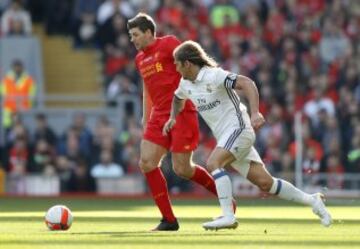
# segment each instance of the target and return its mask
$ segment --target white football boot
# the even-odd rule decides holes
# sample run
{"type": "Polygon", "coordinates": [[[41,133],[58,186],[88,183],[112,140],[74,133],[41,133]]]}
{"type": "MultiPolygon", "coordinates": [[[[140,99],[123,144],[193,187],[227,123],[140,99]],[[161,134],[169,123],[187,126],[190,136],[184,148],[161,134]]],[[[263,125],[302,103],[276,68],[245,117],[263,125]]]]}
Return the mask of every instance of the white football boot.
{"type": "Polygon", "coordinates": [[[331,215],[330,214],[327,210],[324,204],[324,199],[325,201],[324,195],[321,193],[316,193],[312,195],[315,200],[314,204],[313,205],[313,213],[317,215],[320,219],[323,226],[328,227],[331,225],[332,221],[331,215]]]}
{"type": "Polygon", "coordinates": [[[230,229],[236,229],[238,225],[238,223],[234,215],[230,216],[221,216],[212,221],[204,223],[203,224],[203,228],[206,230],[211,230],[230,229]]]}

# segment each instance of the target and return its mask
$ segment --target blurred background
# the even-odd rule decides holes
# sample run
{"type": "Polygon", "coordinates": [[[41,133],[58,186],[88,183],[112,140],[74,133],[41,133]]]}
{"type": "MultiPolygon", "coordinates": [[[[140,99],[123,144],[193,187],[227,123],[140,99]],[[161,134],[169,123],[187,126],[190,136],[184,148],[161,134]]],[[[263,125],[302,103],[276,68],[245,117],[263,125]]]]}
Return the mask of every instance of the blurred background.
{"type": "MultiPolygon", "coordinates": [[[[0,0],[0,79],[1,83],[0,170],[0,195],[55,195],[73,193],[95,193],[105,195],[141,195],[147,193],[146,183],[138,167],[140,141],[142,134],[141,118],[142,83],[134,65],[136,51],[130,42],[126,26],[127,20],[140,11],[150,14],[157,23],[158,35],[175,34],[180,40],[195,39],[227,70],[250,77],[256,81],[261,97],[260,108],[268,123],[257,133],[256,147],[271,173],[292,182],[302,189],[312,192],[320,190],[330,195],[342,197],[360,197],[360,1],[352,0],[105,0],[0,0]]],[[[174,175],[169,158],[165,159],[163,167],[172,194],[186,193],[206,196],[206,191],[174,175]]],[[[203,165],[216,142],[201,119],[201,140],[193,160],[203,165]]],[[[260,195],[259,191],[238,175],[233,173],[234,195],[239,196],[260,195]]]]}

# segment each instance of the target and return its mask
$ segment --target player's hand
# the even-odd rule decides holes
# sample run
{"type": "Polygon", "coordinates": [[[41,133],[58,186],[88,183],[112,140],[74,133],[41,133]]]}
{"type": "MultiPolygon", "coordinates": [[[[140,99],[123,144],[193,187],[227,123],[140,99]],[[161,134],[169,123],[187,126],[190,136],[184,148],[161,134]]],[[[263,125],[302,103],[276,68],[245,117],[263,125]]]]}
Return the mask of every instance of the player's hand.
{"type": "Polygon", "coordinates": [[[173,119],[170,118],[165,124],[163,128],[162,134],[165,136],[167,135],[169,131],[173,128],[176,123],[176,121],[177,120],[173,119]]]}
{"type": "Polygon", "coordinates": [[[265,120],[263,116],[260,112],[255,112],[257,113],[252,113],[251,116],[251,124],[255,131],[256,131],[262,127],[265,123],[265,120]]]}

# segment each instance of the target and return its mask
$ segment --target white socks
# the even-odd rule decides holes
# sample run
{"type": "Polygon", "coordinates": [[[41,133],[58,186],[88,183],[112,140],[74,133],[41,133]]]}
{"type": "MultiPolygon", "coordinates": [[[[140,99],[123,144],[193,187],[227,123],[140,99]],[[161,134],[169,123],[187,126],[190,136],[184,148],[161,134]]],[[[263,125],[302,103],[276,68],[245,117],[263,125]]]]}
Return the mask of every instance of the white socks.
{"type": "Polygon", "coordinates": [[[306,193],[297,188],[290,183],[286,181],[281,179],[273,178],[273,184],[269,192],[269,193],[277,195],[279,198],[296,202],[307,205],[312,206],[314,202],[314,197],[313,199],[312,195],[306,193]]]}
{"type": "Polygon", "coordinates": [[[234,216],[233,210],[233,206],[232,202],[233,198],[232,193],[232,184],[230,178],[227,174],[224,169],[217,169],[210,173],[213,176],[215,183],[219,201],[223,212],[224,217],[225,216],[234,216]]]}

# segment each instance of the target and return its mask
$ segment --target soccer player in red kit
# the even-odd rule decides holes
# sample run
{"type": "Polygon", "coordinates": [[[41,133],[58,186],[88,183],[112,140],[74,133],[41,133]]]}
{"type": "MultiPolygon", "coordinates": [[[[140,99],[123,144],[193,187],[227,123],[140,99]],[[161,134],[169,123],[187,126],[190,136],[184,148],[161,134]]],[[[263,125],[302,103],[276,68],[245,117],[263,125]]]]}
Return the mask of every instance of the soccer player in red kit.
{"type": "Polygon", "coordinates": [[[162,215],[162,219],[160,223],[154,230],[165,231],[175,231],[179,229],[177,220],[173,212],[168,193],[166,180],[160,168],[161,161],[168,151],[172,151],[172,163],[175,173],[181,177],[191,180],[200,184],[216,195],[216,188],[213,179],[207,171],[202,167],[194,164],[191,159],[193,150],[197,147],[199,137],[198,128],[198,121],[196,109],[190,101],[187,102],[184,111],[178,116],[176,125],[169,135],[165,136],[162,133],[162,128],[169,117],[173,95],[178,86],[181,76],[176,70],[173,57],[173,51],[181,42],[174,36],[156,37],[156,24],[148,14],[140,13],[128,21],[127,25],[131,41],[135,46],[138,51],[135,61],[137,68],[141,75],[144,83],[143,90],[143,118],[144,134],[141,143],[140,167],[146,178],[154,200],[162,215]]]}

